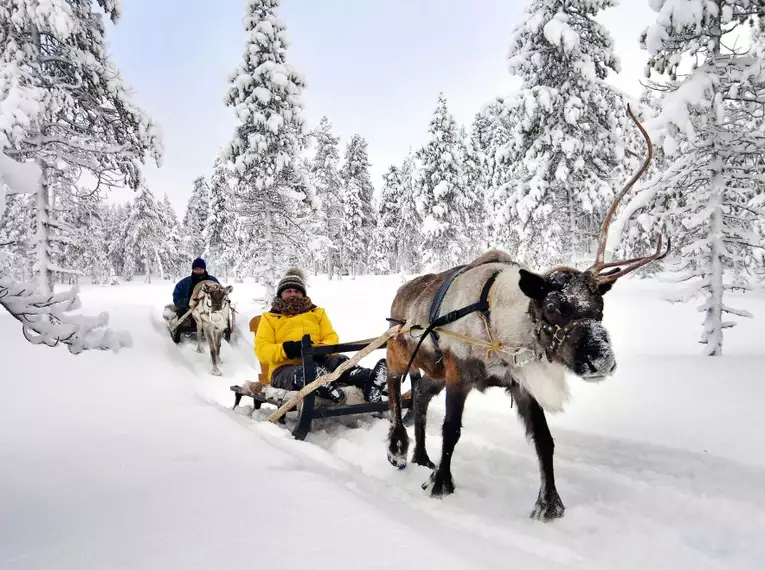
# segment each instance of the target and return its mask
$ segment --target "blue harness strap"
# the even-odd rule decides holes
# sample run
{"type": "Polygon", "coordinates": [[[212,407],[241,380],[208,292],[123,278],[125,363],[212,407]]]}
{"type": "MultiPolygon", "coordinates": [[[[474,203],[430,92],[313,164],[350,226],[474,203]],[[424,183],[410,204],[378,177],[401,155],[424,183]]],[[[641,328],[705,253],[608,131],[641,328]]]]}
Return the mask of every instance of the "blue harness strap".
{"type": "Polygon", "coordinates": [[[438,290],[431,305],[428,321],[431,322],[435,321],[439,316],[441,305],[446,294],[454,279],[466,271],[469,267],[467,264],[462,266],[458,266],[454,272],[448,277],[438,290]]]}
{"type": "MultiPolygon", "coordinates": [[[[402,383],[405,380],[414,361],[417,353],[424,340],[429,334],[433,336],[436,350],[441,355],[438,345],[438,335],[434,329],[441,326],[454,322],[471,313],[478,311],[482,313],[487,320],[490,318],[490,309],[488,298],[490,290],[500,271],[495,271],[490,277],[484,285],[481,292],[479,301],[472,304],[450,312],[432,320],[419,338],[418,342],[409,360],[406,368],[401,378],[402,383]]],[[[440,298],[438,301],[436,311],[440,308],[441,302],[449,285],[458,274],[466,270],[470,266],[466,266],[459,269],[439,290],[440,298]]],[[[436,306],[436,299],[432,305],[436,306]]]]}

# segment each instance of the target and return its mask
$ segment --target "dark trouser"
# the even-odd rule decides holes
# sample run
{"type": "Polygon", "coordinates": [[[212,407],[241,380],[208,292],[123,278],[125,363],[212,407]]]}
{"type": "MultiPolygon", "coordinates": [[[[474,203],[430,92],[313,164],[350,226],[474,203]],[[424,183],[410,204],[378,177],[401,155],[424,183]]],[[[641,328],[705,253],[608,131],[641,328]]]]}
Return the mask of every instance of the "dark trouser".
{"type": "MultiPolygon", "coordinates": [[[[304,372],[302,364],[296,365],[283,365],[274,370],[271,379],[271,386],[287,390],[300,390],[305,384],[304,372]]],[[[340,385],[352,385],[363,389],[371,378],[372,370],[358,366],[354,366],[342,374],[337,381],[340,385]]],[[[337,369],[348,357],[341,354],[324,357],[316,357],[316,378],[337,369]]]]}

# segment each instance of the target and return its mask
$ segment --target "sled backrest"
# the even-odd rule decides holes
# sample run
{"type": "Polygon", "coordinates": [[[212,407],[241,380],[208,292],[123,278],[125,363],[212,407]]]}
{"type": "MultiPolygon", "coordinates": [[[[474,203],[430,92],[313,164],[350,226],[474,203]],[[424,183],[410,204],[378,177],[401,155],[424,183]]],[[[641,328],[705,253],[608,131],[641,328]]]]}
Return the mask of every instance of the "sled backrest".
{"type": "MultiPolygon", "coordinates": [[[[269,385],[268,376],[268,365],[261,361],[259,362],[261,370],[258,376],[258,379],[261,384],[269,385]]],[[[249,330],[254,334],[256,333],[261,317],[261,315],[257,315],[251,319],[249,323],[249,330]]]]}

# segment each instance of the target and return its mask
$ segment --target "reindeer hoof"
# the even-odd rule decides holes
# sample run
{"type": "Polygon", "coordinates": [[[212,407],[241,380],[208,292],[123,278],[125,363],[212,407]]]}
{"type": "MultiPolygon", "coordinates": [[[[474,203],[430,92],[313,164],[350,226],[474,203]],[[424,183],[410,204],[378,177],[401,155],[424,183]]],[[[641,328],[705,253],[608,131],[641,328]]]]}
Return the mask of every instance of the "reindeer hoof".
{"type": "Polygon", "coordinates": [[[544,495],[546,496],[540,496],[537,501],[533,510],[530,515],[530,518],[546,522],[563,517],[565,508],[557,492],[554,490],[544,495]]]}
{"type": "Polygon", "coordinates": [[[387,456],[389,463],[400,470],[406,468],[407,462],[406,455],[395,454],[388,449],[387,456]]]}
{"type": "Polygon", "coordinates": [[[432,470],[434,470],[436,466],[430,459],[426,451],[418,452],[420,451],[416,450],[415,451],[412,458],[412,463],[422,466],[430,468],[432,470]]]}
{"type": "Polygon", "coordinates": [[[391,464],[399,469],[405,468],[407,464],[408,449],[409,443],[409,438],[405,428],[401,425],[391,425],[388,439],[389,443],[387,453],[388,460],[391,464]]]}
{"type": "Polygon", "coordinates": [[[441,498],[454,492],[455,488],[451,473],[443,474],[438,470],[434,470],[431,474],[428,480],[421,486],[423,490],[428,491],[432,497],[441,498]]]}
{"type": "Polygon", "coordinates": [[[223,376],[222,372],[221,371],[217,369],[213,369],[211,372],[212,375],[219,376],[223,376]]]}

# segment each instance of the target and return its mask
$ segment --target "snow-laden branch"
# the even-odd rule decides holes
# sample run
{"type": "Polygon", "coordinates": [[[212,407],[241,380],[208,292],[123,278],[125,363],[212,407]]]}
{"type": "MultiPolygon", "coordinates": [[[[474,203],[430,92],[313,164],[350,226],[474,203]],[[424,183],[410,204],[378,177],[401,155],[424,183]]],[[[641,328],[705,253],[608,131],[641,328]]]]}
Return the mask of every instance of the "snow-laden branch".
{"type": "Polygon", "coordinates": [[[108,314],[104,312],[95,317],[67,314],[71,311],[80,308],[77,286],[66,292],[49,295],[39,295],[33,285],[16,283],[9,280],[0,278],[0,305],[22,324],[23,336],[33,344],[42,344],[52,347],[65,343],[72,354],[78,354],[86,350],[118,350],[132,345],[132,340],[128,332],[115,332],[107,328],[108,314]]]}

